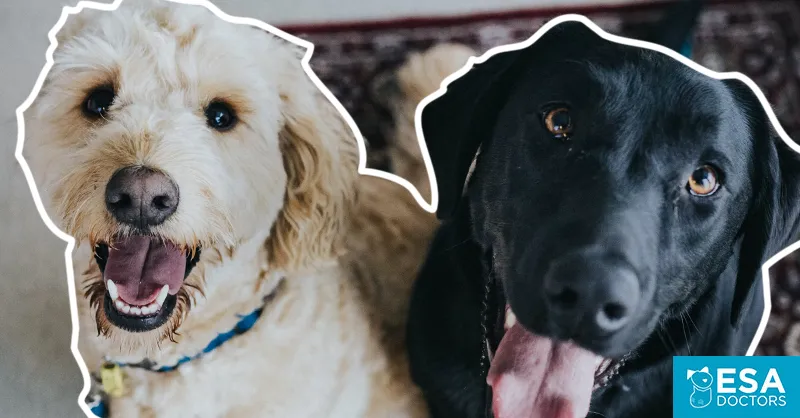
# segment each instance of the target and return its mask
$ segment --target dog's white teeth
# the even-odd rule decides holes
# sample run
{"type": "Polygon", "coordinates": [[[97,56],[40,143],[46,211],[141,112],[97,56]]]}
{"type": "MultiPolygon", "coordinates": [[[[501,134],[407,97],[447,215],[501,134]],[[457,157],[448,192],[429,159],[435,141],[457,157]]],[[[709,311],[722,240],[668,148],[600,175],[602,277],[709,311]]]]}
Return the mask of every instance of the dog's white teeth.
{"type": "Polygon", "coordinates": [[[158,303],[154,302],[149,305],[143,306],[132,306],[127,304],[120,299],[119,299],[114,302],[114,306],[116,307],[117,311],[130,315],[135,316],[144,316],[154,314],[159,311],[161,307],[158,303]]]}
{"type": "Polygon", "coordinates": [[[159,307],[162,306],[165,300],[169,293],[169,285],[165,284],[162,288],[156,300],[156,302],[159,307]]]}
{"type": "Polygon", "coordinates": [[[516,324],[517,320],[515,315],[509,308],[506,313],[506,319],[505,317],[504,327],[506,331],[508,330],[516,324]]]}
{"type": "Polygon", "coordinates": [[[113,281],[109,280],[107,280],[106,287],[109,295],[112,301],[116,301],[118,298],[118,290],[116,285],[113,281]]]}

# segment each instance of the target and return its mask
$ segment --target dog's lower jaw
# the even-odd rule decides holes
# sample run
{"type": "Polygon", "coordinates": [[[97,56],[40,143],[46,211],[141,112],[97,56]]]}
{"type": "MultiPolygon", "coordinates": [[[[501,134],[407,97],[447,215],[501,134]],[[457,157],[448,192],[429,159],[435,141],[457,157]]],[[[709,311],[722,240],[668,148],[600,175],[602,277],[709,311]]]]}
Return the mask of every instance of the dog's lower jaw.
{"type": "Polygon", "coordinates": [[[132,333],[139,333],[161,329],[164,336],[173,339],[175,330],[191,306],[188,290],[184,287],[187,278],[200,260],[201,250],[199,246],[187,248],[162,239],[146,235],[132,235],[118,238],[112,243],[101,242],[94,245],[94,259],[101,277],[91,280],[86,290],[86,295],[97,308],[98,331],[105,334],[113,327],[132,333]],[[151,296],[142,298],[142,294],[151,296]]]}
{"type": "MultiPolygon", "coordinates": [[[[183,356],[197,353],[219,333],[230,330],[242,315],[264,305],[262,316],[250,331],[234,338],[215,350],[213,355],[199,358],[181,367],[178,372],[159,373],[136,368],[125,368],[127,394],[110,400],[109,409],[134,416],[182,417],[187,416],[329,416],[333,417],[380,416],[384,412],[398,416],[411,416],[407,412],[414,403],[413,388],[398,384],[397,390],[409,394],[380,396],[380,387],[396,380],[385,374],[387,361],[372,327],[358,303],[345,302],[357,300],[359,292],[348,284],[348,274],[334,264],[319,271],[285,276],[282,286],[276,297],[265,305],[262,296],[273,292],[282,274],[266,269],[263,245],[246,241],[232,256],[215,265],[200,263],[197,270],[205,273],[207,298],[199,300],[182,326],[177,344],[166,341],[150,352],[128,349],[124,340],[115,335],[110,338],[97,337],[91,332],[80,332],[80,350],[91,372],[98,371],[106,357],[122,363],[136,363],[146,357],[158,363],[171,363],[183,356]],[[314,374],[311,386],[308,379],[309,373],[314,374]],[[380,413],[369,415],[368,408],[380,413]],[[224,390],[234,384],[237,390],[224,390]],[[307,402],[313,397],[319,402],[307,402]]],[[[79,298],[81,328],[88,331],[94,325],[94,312],[84,298],[79,298]]],[[[131,337],[142,337],[138,334],[127,334],[131,337]]]]}
{"type": "MultiPolygon", "coordinates": [[[[207,287],[207,272],[228,264],[231,268],[250,262],[255,263],[253,254],[248,260],[225,257],[229,251],[210,247],[205,249],[203,258],[199,259],[200,252],[193,253],[198,259],[190,259],[187,253],[187,274],[177,294],[164,297],[161,311],[162,317],[144,317],[145,322],[150,319],[161,321],[146,330],[138,326],[134,329],[126,329],[125,322],[129,318],[121,316],[115,320],[109,319],[109,311],[116,315],[118,299],[112,301],[115,292],[108,290],[109,283],[105,282],[95,260],[84,273],[83,280],[90,284],[86,296],[79,293],[78,298],[82,342],[91,338],[89,353],[97,348],[99,357],[126,362],[137,363],[145,358],[163,362],[175,361],[193,350],[199,351],[213,338],[212,331],[224,332],[225,323],[215,324],[214,320],[225,315],[224,304],[232,311],[248,308],[258,300],[258,295],[253,292],[251,286],[249,295],[225,300],[224,286],[219,286],[222,292],[207,287]],[[206,303],[206,294],[212,299],[221,299],[220,304],[206,303]],[[200,323],[203,329],[209,328],[206,333],[196,330],[200,323]],[[198,304],[204,305],[199,309],[195,309],[198,304]]],[[[238,267],[240,281],[225,278],[232,286],[248,287],[247,282],[257,282],[261,273],[258,268],[245,270],[238,267]]],[[[92,258],[92,253],[82,245],[74,255],[76,270],[81,270],[78,263],[92,258]]],[[[137,317],[130,320],[143,321],[137,317]]],[[[159,298],[152,303],[158,304],[159,298]]]]}

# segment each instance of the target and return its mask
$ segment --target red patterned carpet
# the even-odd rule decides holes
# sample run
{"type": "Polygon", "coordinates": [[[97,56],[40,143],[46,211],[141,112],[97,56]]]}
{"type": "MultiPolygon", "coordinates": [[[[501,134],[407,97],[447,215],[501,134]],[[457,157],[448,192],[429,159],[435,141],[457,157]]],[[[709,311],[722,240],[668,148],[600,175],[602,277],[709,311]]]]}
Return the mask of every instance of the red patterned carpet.
{"type": "MultiPolygon", "coordinates": [[[[379,108],[369,96],[367,87],[376,75],[398,64],[409,51],[424,49],[434,44],[447,41],[467,43],[481,53],[495,46],[525,40],[548,20],[561,14],[573,12],[584,14],[608,32],[635,37],[660,17],[666,5],[657,4],[587,9],[540,10],[445,19],[428,19],[348,25],[284,28],[290,32],[317,45],[310,65],[353,116],[372,148],[380,148],[383,141],[378,127],[383,119],[379,108]]],[[[694,41],[694,60],[711,69],[719,71],[739,71],[751,77],[764,91],[789,135],[800,141],[800,2],[793,0],[729,0],[711,2],[700,18],[694,41]]],[[[759,350],[760,354],[779,355],[800,355],[800,257],[791,256],[772,269],[773,309],[770,323],[759,350]]],[[[373,167],[382,167],[380,159],[370,162],[373,167]]]]}

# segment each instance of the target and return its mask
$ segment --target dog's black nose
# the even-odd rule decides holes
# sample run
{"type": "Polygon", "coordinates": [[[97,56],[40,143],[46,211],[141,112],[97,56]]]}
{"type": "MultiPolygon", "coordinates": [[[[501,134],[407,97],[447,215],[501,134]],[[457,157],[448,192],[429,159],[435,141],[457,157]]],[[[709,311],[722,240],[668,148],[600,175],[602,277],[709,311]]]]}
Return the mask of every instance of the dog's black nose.
{"type": "Polygon", "coordinates": [[[166,174],[145,167],[137,166],[129,166],[121,169],[114,173],[107,184],[105,196],[107,209],[117,221],[141,228],[158,225],[162,223],[176,211],[179,201],[179,191],[177,186],[166,174]]]}
{"type": "Polygon", "coordinates": [[[608,260],[597,254],[574,254],[556,260],[551,266],[545,278],[544,292],[553,324],[558,329],[558,333],[578,338],[590,338],[604,336],[619,330],[628,323],[638,306],[640,298],[640,288],[638,278],[632,269],[615,260],[608,260]]]}

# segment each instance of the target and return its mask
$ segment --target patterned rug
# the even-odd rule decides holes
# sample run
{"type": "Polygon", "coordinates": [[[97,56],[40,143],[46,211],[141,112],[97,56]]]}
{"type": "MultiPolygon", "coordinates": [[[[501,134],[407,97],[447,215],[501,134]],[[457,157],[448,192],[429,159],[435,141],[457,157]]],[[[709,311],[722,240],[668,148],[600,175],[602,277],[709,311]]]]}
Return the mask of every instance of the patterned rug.
{"type": "MultiPolygon", "coordinates": [[[[583,13],[605,30],[617,34],[635,37],[659,19],[666,7],[663,3],[603,8],[542,10],[440,19],[423,19],[343,25],[327,25],[311,27],[291,27],[283,29],[317,45],[310,64],[320,78],[351,113],[372,148],[379,150],[384,142],[379,126],[385,119],[380,109],[368,94],[368,87],[374,77],[400,63],[409,51],[420,50],[441,42],[464,42],[481,53],[495,46],[520,41],[528,38],[549,19],[564,13],[583,13]]],[[[800,139],[800,2],[793,0],[729,0],[710,2],[700,18],[694,41],[693,59],[704,66],[716,71],[739,71],[751,77],[760,87],[773,105],[784,128],[792,138],[800,139]]],[[[800,258],[793,254],[771,269],[773,309],[769,325],[759,349],[759,354],[778,355],[800,355],[800,258]]],[[[369,166],[379,168],[385,167],[378,151],[369,166]]]]}

